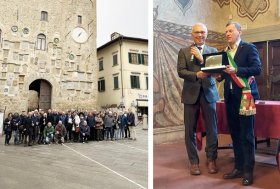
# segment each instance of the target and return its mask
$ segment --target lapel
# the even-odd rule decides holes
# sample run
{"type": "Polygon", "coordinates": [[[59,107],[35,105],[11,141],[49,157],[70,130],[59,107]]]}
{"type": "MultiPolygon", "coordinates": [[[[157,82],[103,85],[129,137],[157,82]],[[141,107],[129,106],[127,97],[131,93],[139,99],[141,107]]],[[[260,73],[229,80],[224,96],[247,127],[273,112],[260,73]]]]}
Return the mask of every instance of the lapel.
{"type": "Polygon", "coordinates": [[[203,52],[202,54],[208,54],[209,53],[208,46],[206,45],[204,45],[203,52]]]}
{"type": "Polygon", "coordinates": [[[242,50],[243,46],[243,41],[241,40],[235,55],[234,58],[234,60],[235,62],[238,56],[242,50]]]}

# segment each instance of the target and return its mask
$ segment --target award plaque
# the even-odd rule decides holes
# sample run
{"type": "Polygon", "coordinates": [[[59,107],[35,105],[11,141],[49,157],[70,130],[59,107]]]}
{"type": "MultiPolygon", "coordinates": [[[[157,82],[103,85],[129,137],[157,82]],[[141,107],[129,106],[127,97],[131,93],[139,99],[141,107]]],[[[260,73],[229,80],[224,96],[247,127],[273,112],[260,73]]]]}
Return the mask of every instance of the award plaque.
{"type": "Polygon", "coordinates": [[[228,59],[227,54],[226,52],[220,52],[216,53],[206,54],[203,55],[204,63],[204,67],[201,68],[201,71],[209,73],[221,73],[225,68],[226,70],[226,65],[224,65],[228,62],[227,59],[228,59]]]}

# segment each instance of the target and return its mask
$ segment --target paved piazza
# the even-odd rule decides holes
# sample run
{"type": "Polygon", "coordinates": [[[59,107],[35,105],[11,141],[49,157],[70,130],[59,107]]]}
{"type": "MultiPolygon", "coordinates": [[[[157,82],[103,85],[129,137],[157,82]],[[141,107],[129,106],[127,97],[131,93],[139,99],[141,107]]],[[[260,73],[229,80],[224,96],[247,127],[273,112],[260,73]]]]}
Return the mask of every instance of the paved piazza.
{"type": "Polygon", "coordinates": [[[52,188],[67,189],[128,189],[147,188],[148,184],[148,130],[143,130],[141,125],[136,127],[137,135],[137,141],[127,140],[91,142],[85,144],[79,143],[66,143],[62,145],[57,144],[47,145],[35,145],[31,147],[23,147],[23,145],[15,146],[12,138],[9,146],[4,146],[4,136],[0,136],[0,189],[48,189],[52,188]]]}

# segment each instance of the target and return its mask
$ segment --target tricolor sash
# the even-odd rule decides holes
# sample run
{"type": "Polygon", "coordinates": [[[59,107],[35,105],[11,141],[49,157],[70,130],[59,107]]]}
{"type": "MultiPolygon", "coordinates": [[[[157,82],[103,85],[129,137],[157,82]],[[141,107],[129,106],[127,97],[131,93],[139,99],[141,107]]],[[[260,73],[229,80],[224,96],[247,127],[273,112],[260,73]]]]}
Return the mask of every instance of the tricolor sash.
{"type": "MultiPolygon", "coordinates": [[[[248,116],[257,114],[256,113],[256,109],[253,96],[252,95],[248,79],[239,77],[234,73],[230,74],[230,75],[233,80],[237,85],[240,88],[242,88],[242,94],[239,112],[240,115],[248,116]]],[[[227,53],[230,65],[237,69],[237,66],[235,62],[229,52],[229,50],[227,50],[227,53]]]]}

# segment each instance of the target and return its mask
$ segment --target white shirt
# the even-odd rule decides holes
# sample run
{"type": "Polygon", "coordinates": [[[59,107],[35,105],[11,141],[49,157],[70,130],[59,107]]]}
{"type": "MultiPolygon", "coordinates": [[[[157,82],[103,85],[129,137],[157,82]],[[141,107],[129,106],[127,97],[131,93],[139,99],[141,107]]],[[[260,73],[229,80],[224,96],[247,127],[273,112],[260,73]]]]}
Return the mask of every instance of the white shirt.
{"type": "Polygon", "coordinates": [[[234,46],[234,48],[230,48],[230,46],[228,46],[229,52],[229,53],[234,60],[234,57],[239,46],[241,39],[240,39],[238,40],[237,41],[234,46]]]}

